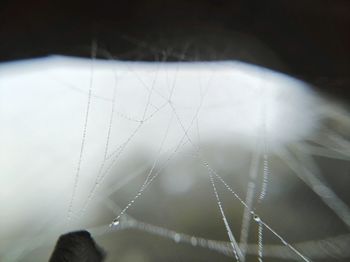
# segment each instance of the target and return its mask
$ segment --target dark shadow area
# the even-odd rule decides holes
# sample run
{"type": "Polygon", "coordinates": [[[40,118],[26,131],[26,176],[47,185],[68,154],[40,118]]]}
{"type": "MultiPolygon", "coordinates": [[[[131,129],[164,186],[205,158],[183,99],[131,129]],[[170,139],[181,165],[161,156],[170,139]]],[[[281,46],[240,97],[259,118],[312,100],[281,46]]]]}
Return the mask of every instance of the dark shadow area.
{"type": "Polygon", "coordinates": [[[349,96],[349,91],[344,90],[349,86],[350,60],[350,15],[350,2],[345,0],[321,1],[314,0],[304,1],[271,0],[267,1],[181,0],[125,1],[80,1],[36,1],[32,0],[26,1],[4,1],[0,7],[0,61],[7,61],[59,54],[90,57],[91,39],[96,39],[100,45],[120,59],[127,60],[143,60],[152,61],[164,58],[164,51],[168,50],[166,60],[180,60],[175,51],[184,55],[185,60],[240,60],[282,71],[316,85],[320,89],[343,98],[349,96]]]}

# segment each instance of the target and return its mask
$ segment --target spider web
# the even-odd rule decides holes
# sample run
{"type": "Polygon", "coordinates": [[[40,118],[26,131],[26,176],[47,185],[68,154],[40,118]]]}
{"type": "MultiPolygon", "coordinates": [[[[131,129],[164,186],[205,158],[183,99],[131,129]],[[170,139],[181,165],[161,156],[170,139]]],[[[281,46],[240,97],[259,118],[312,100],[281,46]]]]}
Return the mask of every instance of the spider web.
{"type": "MultiPolygon", "coordinates": [[[[121,62],[93,42],[91,61],[55,59],[59,64],[43,72],[39,70],[21,74],[27,84],[27,92],[13,79],[7,80],[6,68],[2,74],[3,118],[9,129],[4,131],[5,137],[15,127],[14,116],[21,115],[19,123],[27,127],[26,134],[41,133],[32,141],[64,141],[69,143],[61,145],[50,142],[45,152],[59,151],[74,159],[63,158],[65,168],[46,176],[41,174],[35,184],[44,196],[50,195],[46,206],[30,209],[32,215],[47,207],[47,214],[18,221],[20,237],[10,237],[1,251],[4,261],[36,260],[49,252],[48,247],[58,234],[71,229],[87,228],[107,249],[111,260],[131,261],[178,260],[260,261],[280,261],[285,260],[314,261],[328,259],[346,260],[350,255],[347,247],[349,242],[350,211],[345,199],[350,199],[343,187],[349,182],[348,174],[350,153],[347,136],[350,125],[349,114],[339,105],[335,105],[309,90],[305,84],[268,70],[235,62],[185,63],[190,44],[180,49],[163,50],[132,39],[127,40],[158,55],[160,61],[152,63],[121,62]],[[342,166],[339,176],[330,176],[327,169],[342,166]],[[20,100],[12,108],[5,100],[13,96],[20,100]],[[31,116],[46,109],[48,113],[36,119],[31,116]],[[43,103],[31,104],[41,93],[43,103]],[[110,62],[97,61],[96,55],[106,57],[110,62]],[[166,62],[169,56],[177,57],[179,62],[166,62]],[[58,188],[51,198],[49,189],[58,188]],[[43,83],[29,82],[38,79],[37,74],[43,83]],[[327,124],[330,118],[337,124],[327,124]],[[172,240],[163,244],[163,238],[172,240]],[[63,185],[57,185],[58,177],[63,185]],[[55,95],[66,100],[55,99],[55,95]]],[[[56,165],[55,161],[43,160],[48,167],[39,171],[50,170],[56,165]]],[[[14,169],[4,166],[4,170],[17,175],[14,169]]],[[[28,183],[32,179],[28,176],[19,177],[28,183]]],[[[21,155],[15,155],[15,161],[26,159],[21,155]]],[[[16,199],[22,204],[24,198],[19,194],[16,199]]]]}

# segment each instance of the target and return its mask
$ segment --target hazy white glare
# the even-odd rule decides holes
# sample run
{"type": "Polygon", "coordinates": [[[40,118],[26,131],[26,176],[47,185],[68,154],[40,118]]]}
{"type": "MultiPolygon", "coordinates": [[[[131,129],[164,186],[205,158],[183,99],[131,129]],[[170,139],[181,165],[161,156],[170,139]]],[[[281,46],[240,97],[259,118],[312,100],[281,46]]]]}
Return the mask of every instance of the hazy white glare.
{"type": "MultiPolygon", "coordinates": [[[[86,138],[86,145],[76,199],[73,204],[74,213],[80,209],[94,182],[103,154],[108,127],[114,87],[116,87],[115,116],[113,123],[108,154],[109,158],[127,140],[141,122],[141,127],[121,156],[119,164],[133,156],[136,151],[146,153],[152,160],[157,154],[160,142],[171,116],[179,121],[171,121],[169,133],[162,148],[161,157],[165,156],[173,149],[184,134],[184,128],[188,130],[188,136],[197,144],[219,140],[228,141],[238,141],[248,147],[254,147],[257,140],[265,136],[272,150],[307,138],[318,128],[319,114],[318,98],[311,92],[306,84],[279,73],[239,62],[169,63],[114,62],[96,61],[94,66],[91,107],[86,138]],[[194,116],[196,124],[191,123],[194,116]]],[[[33,223],[58,222],[66,213],[79,154],[82,129],[91,73],[91,60],[55,57],[31,61],[5,64],[0,67],[0,106],[1,132],[0,136],[1,152],[0,166],[2,181],[0,186],[1,204],[0,235],[7,245],[29,225],[33,223]]],[[[176,171],[162,180],[166,190],[178,193],[187,192],[193,183],[192,179],[175,180],[176,171]]],[[[119,179],[126,174],[120,173],[109,181],[119,179]]],[[[92,214],[94,210],[89,209],[87,214],[92,214]]],[[[185,148],[192,147],[188,143],[185,148]]]]}

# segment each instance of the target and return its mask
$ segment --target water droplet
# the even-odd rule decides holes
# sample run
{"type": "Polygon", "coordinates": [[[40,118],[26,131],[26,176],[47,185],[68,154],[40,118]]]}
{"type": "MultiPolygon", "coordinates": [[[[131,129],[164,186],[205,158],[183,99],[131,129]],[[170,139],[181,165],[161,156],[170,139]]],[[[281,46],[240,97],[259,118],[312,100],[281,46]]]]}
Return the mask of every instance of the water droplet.
{"type": "Polygon", "coordinates": [[[190,240],[192,245],[195,246],[197,245],[197,239],[196,238],[192,236],[190,240]]]}
{"type": "Polygon", "coordinates": [[[110,225],[110,227],[117,227],[120,223],[121,222],[117,219],[115,219],[115,221],[114,219],[110,225]]]}
{"type": "Polygon", "coordinates": [[[259,216],[258,215],[254,215],[253,219],[257,222],[260,222],[261,220],[259,216]]]}
{"type": "Polygon", "coordinates": [[[181,238],[180,234],[176,233],[174,236],[174,241],[177,243],[179,243],[181,239],[181,238]]]}

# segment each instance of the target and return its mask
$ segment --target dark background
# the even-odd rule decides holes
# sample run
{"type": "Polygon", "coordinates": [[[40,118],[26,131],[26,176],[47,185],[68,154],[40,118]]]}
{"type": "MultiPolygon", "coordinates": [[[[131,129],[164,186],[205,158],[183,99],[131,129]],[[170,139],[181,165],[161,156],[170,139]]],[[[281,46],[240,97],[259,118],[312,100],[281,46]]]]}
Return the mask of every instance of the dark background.
{"type": "MultiPolygon", "coordinates": [[[[350,2],[346,0],[305,0],[301,1],[279,0],[262,1],[212,0],[159,0],[137,1],[79,0],[75,1],[13,0],[0,3],[0,62],[44,56],[52,54],[60,54],[82,56],[90,56],[91,39],[96,39],[101,46],[120,59],[143,60],[160,60],[159,54],[171,45],[186,46],[185,60],[212,60],[237,59],[261,65],[290,74],[314,84],[322,90],[342,98],[349,98],[350,66],[350,2]],[[155,54],[156,47],[160,52],[155,54]]],[[[166,60],[179,60],[179,56],[167,54],[166,60]]]]}

